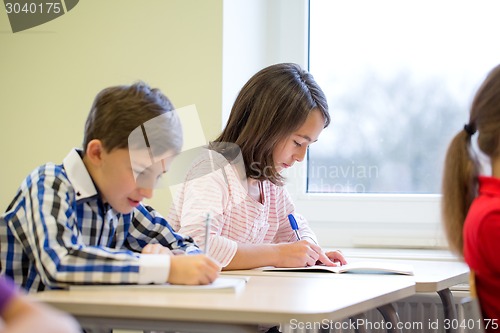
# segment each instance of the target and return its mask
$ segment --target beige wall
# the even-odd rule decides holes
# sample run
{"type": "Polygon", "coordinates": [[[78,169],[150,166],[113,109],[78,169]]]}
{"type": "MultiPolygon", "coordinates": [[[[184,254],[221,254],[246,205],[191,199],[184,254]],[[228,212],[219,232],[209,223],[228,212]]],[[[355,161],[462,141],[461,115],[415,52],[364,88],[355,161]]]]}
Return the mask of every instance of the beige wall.
{"type": "MultiPolygon", "coordinates": [[[[195,104],[200,115],[205,134],[210,140],[221,130],[222,89],[222,0],[83,0],[70,12],[52,21],[26,31],[12,34],[5,11],[0,11],[0,148],[2,154],[0,170],[0,211],[4,211],[24,177],[37,166],[48,161],[60,163],[71,147],[81,146],[84,122],[95,94],[104,87],[117,84],[128,84],[141,79],[165,92],[177,107],[195,104]]],[[[151,203],[162,213],[166,213],[170,200],[169,190],[158,190],[151,203]]]]}

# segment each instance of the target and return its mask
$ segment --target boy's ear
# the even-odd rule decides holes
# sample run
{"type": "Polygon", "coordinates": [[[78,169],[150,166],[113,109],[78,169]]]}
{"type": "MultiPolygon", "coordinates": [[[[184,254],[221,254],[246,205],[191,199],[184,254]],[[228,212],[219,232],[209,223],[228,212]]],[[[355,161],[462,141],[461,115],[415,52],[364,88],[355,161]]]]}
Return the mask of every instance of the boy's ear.
{"type": "Polygon", "coordinates": [[[86,154],[88,158],[94,165],[98,165],[100,164],[102,159],[102,155],[104,151],[104,148],[101,141],[97,139],[92,139],[87,145],[86,154]]]}

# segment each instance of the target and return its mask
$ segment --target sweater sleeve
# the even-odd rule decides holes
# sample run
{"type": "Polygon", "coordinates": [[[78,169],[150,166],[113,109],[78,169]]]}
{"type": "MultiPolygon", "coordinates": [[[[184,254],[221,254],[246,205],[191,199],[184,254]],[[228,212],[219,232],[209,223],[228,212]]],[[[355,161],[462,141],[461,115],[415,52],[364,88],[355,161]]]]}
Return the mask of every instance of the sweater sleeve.
{"type": "Polygon", "coordinates": [[[206,222],[209,217],[209,255],[223,266],[227,266],[237,252],[237,242],[221,235],[224,225],[224,217],[230,203],[230,179],[229,175],[231,166],[220,156],[215,156],[215,159],[203,159],[192,166],[185,181],[177,194],[167,219],[173,220],[178,232],[192,237],[197,245],[202,249],[206,249],[206,222]]]}

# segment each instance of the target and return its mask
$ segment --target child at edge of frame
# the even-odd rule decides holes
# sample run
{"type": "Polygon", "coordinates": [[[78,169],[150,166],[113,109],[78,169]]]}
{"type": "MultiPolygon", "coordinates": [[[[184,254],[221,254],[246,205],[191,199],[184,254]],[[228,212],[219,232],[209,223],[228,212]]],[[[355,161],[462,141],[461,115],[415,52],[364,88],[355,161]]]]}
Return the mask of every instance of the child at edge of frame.
{"type": "Polygon", "coordinates": [[[25,178],[4,214],[0,216],[0,257],[1,273],[11,278],[20,286],[30,292],[64,288],[74,284],[139,284],[164,283],[197,285],[210,283],[218,277],[220,265],[201,251],[191,238],[174,232],[167,220],[152,208],[142,203],[143,199],[152,197],[154,188],[158,180],[168,169],[171,161],[181,149],[183,141],[180,120],[170,100],[158,89],[154,89],[143,82],[105,88],[96,96],[86,121],[82,149],[72,148],[61,164],[47,163],[37,168],[25,178]]]}

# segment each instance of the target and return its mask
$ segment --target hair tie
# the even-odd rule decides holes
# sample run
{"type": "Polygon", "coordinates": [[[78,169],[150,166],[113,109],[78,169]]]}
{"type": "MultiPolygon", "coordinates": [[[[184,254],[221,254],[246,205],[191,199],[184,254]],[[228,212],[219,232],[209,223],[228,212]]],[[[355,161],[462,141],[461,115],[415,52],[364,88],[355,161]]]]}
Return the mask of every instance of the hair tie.
{"type": "Polygon", "coordinates": [[[475,134],[476,130],[475,126],[474,125],[469,123],[470,124],[465,124],[463,130],[464,128],[464,130],[469,136],[473,136],[475,134]]]}

